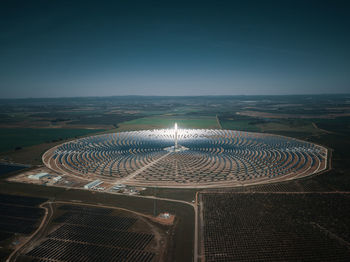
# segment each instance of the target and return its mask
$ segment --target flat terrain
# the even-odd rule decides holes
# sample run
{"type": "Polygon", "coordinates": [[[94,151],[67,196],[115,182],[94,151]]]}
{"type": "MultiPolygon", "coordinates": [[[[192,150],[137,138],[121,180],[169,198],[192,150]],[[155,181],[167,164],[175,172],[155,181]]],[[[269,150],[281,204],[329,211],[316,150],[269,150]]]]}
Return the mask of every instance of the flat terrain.
{"type": "Polygon", "coordinates": [[[113,132],[172,127],[174,123],[178,122],[180,128],[217,128],[280,134],[304,139],[310,137],[320,136],[326,134],[349,134],[350,126],[350,108],[347,95],[330,95],[308,96],[240,96],[206,97],[140,97],[136,96],[95,98],[29,99],[7,100],[0,100],[0,137],[0,159],[29,164],[40,164],[41,155],[59,139],[61,143],[75,137],[99,133],[102,129],[106,132],[113,132]],[[247,115],[247,111],[255,113],[247,115]],[[276,115],[281,117],[272,117],[276,115]]]}
{"type": "Polygon", "coordinates": [[[210,129],[214,129],[219,128],[215,117],[208,117],[204,116],[198,117],[188,117],[190,116],[175,117],[171,115],[165,115],[160,117],[152,117],[142,118],[125,122],[119,125],[118,131],[127,130],[135,130],[150,129],[169,128],[173,128],[175,122],[183,128],[187,128],[210,129]]]}
{"type": "MultiPolygon", "coordinates": [[[[205,219],[200,219],[202,227],[199,231],[199,255],[213,261],[225,261],[226,252],[234,247],[240,252],[230,252],[230,256],[242,261],[249,259],[254,260],[261,258],[276,261],[282,257],[282,261],[311,260],[328,260],[349,261],[349,223],[350,161],[350,116],[350,95],[346,95],[292,96],[243,96],[221,97],[124,97],[0,100],[0,124],[1,130],[13,128],[20,132],[23,128],[54,129],[85,129],[94,132],[99,129],[108,132],[132,129],[151,129],[155,127],[166,128],[173,125],[175,121],[187,128],[218,128],[278,134],[305,140],[327,147],[331,154],[331,170],[318,175],[289,182],[283,182],[267,185],[245,186],[232,189],[218,190],[148,188],[140,193],[150,198],[142,198],[124,195],[119,195],[83,190],[58,188],[11,182],[5,180],[11,173],[2,175],[0,181],[0,191],[4,194],[38,197],[58,201],[73,201],[80,204],[104,205],[122,208],[148,215],[154,214],[154,207],[158,212],[170,212],[176,216],[174,231],[169,233],[174,237],[167,252],[172,261],[191,261],[196,252],[194,240],[195,216],[192,205],[151,199],[153,196],[165,198],[184,200],[190,203],[196,199],[196,192],[202,192],[205,199],[200,207],[203,212],[211,211],[205,219]],[[203,226],[210,229],[216,227],[209,236],[203,230],[203,226]],[[212,249],[205,248],[204,243],[209,243],[212,249]]],[[[60,137],[45,141],[36,140],[36,144],[21,146],[12,142],[8,151],[3,151],[0,155],[1,161],[11,161],[24,164],[42,165],[41,158],[43,153],[52,147],[75,138],[71,136],[60,137]],[[60,138],[64,140],[51,141],[60,138]]],[[[11,138],[11,132],[7,132],[0,142],[6,144],[11,138]]],[[[0,255],[5,258],[14,247],[0,250],[0,255]]],[[[13,242],[9,237],[6,241],[13,242]]]]}
{"type": "Polygon", "coordinates": [[[350,221],[349,212],[350,202],[349,193],[283,193],[205,193],[200,195],[201,203],[202,232],[201,245],[201,261],[301,261],[348,261],[350,257],[350,221]]]}
{"type": "Polygon", "coordinates": [[[14,172],[27,168],[29,166],[13,164],[4,163],[0,163],[0,176],[2,175],[6,175],[6,174],[14,172]]]}
{"type": "Polygon", "coordinates": [[[51,128],[5,128],[0,130],[0,152],[12,150],[19,150],[25,147],[45,143],[65,140],[69,138],[73,138],[86,135],[93,133],[104,131],[100,129],[73,129],[51,128]]]}

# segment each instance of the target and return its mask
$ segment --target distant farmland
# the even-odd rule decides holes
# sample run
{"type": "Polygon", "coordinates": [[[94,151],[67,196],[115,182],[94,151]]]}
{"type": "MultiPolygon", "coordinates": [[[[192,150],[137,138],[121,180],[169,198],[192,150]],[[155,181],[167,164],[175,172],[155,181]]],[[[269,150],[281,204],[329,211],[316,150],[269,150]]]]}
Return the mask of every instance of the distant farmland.
{"type": "Polygon", "coordinates": [[[251,123],[251,120],[220,120],[221,125],[223,129],[239,130],[244,131],[253,131],[255,132],[260,131],[260,128],[256,126],[257,125],[251,123]]]}
{"type": "Polygon", "coordinates": [[[119,126],[119,130],[138,130],[143,129],[166,128],[172,128],[175,122],[177,122],[180,128],[219,128],[215,117],[208,116],[194,117],[189,117],[183,116],[179,117],[169,116],[164,115],[162,116],[141,118],[121,123],[119,126]]]}
{"type": "Polygon", "coordinates": [[[0,152],[18,149],[24,147],[49,142],[56,140],[62,140],[79,136],[87,135],[93,133],[99,132],[104,130],[98,129],[73,129],[39,128],[4,128],[0,130],[0,152]]]}

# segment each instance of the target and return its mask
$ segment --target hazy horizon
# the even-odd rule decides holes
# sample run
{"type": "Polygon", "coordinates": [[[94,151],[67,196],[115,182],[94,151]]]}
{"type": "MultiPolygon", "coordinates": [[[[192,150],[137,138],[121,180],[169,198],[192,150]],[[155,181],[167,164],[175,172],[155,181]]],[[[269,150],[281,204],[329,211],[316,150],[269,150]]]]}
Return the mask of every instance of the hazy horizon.
{"type": "Polygon", "coordinates": [[[99,95],[91,96],[66,96],[44,97],[1,97],[0,100],[24,100],[29,99],[27,100],[34,99],[61,99],[82,98],[119,98],[128,97],[161,98],[174,98],[178,97],[180,98],[201,97],[205,97],[209,98],[222,97],[222,98],[227,97],[278,97],[299,96],[303,97],[308,96],[342,96],[340,95],[350,96],[350,93],[316,93],[314,94],[285,94],[281,95],[277,94],[262,95],[264,94],[238,95],[110,95],[104,96],[106,95],[97,96],[99,95]]]}

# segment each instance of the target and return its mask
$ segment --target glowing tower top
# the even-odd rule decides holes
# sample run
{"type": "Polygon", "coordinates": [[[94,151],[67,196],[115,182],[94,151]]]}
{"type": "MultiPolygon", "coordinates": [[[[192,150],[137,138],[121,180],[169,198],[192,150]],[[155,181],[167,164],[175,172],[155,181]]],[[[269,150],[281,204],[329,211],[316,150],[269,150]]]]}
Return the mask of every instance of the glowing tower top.
{"type": "Polygon", "coordinates": [[[177,149],[178,148],[178,144],[177,131],[177,124],[176,122],[174,127],[175,131],[175,142],[174,149],[177,149]]]}

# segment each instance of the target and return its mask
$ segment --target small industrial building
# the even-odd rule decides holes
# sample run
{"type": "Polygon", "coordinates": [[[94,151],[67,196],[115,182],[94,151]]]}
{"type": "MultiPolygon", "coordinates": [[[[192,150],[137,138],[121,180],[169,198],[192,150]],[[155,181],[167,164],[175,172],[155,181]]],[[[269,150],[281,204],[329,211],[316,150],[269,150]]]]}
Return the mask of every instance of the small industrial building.
{"type": "Polygon", "coordinates": [[[39,180],[45,177],[49,177],[51,175],[48,173],[40,173],[33,175],[29,175],[28,178],[31,179],[35,180],[39,180]]]}
{"type": "Polygon", "coordinates": [[[126,185],[122,184],[118,184],[114,186],[111,188],[114,190],[120,190],[126,188],[126,185]]]}
{"type": "Polygon", "coordinates": [[[103,183],[104,182],[100,180],[97,180],[93,181],[85,185],[84,186],[85,189],[90,189],[99,185],[103,183]]]}
{"type": "Polygon", "coordinates": [[[58,177],[54,177],[53,180],[56,182],[60,181],[62,178],[62,176],[56,176],[58,177]]]}
{"type": "Polygon", "coordinates": [[[164,213],[159,214],[159,217],[165,219],[169,219],[171,217],[170,213],[166,212],[164,213]]]}

